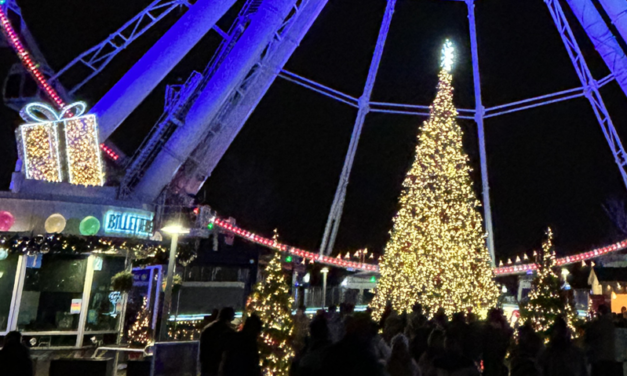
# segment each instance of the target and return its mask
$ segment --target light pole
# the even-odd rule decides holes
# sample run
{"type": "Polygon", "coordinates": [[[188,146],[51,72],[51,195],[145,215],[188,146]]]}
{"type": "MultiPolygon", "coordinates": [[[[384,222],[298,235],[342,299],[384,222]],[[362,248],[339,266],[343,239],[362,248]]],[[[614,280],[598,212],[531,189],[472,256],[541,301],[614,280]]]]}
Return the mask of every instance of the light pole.
{"type": "Polygon", "coordinates": [[[160,341],[164,341],[167,340],[167,324],[171,305],[173,284],[174,271],[176,258],[176,253],[179,235],[190,233],[189,229],[186,229],[179,225],[170,225],[162,229],[162,231],[171,235],[172,237],[169,258],[167,273],[166,284],[163,303],[161,321],[159,336],[160,341]]]}
{"type": "Polygon", "coordinates": [[[322,297],[323,295],[322,302],[322,307],[323,309],[326,308],[326,300],[327,280],[327,275],[329,271],[328,267],[325,267],[321,269],[321,273],[323,274],[323,288],[322,297]]]}

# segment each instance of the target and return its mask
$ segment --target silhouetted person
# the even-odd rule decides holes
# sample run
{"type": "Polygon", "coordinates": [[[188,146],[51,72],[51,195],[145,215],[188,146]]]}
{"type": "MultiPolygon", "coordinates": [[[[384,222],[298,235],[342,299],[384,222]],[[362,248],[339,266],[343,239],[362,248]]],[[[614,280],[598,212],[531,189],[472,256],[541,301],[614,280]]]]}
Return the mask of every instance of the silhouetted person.
{"type": "Polygon", "coordinates": [[[310,335],[309,342],[306,350],[299,362],[297,375],[302,376],[313,376],[320,375],[322,368],[322,363],[325,352],[332,343],[330,339],[329,331],[327,321],[324,317],[316,317],[311,322],[309,327],[310,335]]]}
{"type": "Polygon", "coordinates": [[[308,332],[310,320],[306,315],[306,306],[299,306],[293,320],[294,327],[293,334],[293,344],[296,354],[299,355],[304,349],[306,343],[305,341],[308,335],[308,332]]]}
{"type": "Polygon", "coordinates": [[[406,336],[402,334],[398,334],[391,341],[392,350],[390,358],[387,365],[387,369],[389,376],[419,376],[420,372],[417,365],[412,356],[409,350],[409,342],[406,336]]]}
{"type": "Polygon", "coordinates": [[[483,343],[484,328],[483,323],[478,321],[477,316],[472,312],[467,315],[468,331],[468,337],[466,342],[464,346],[464,354],[472,359],[474,362],[480,362],[483,349],[482,345],[483,343]]]}
{"type": "Polygon", "coordinates": [[[232,336],[223,357],[223,361],[221,367],[221,376],[261,376],[261,372],[258,345],[258,337],[262,329],[262,323],[259,317],[254,314],[247,319],[241,332],[239,332],[232,336]]]}
{"type": "Polygon", "coordinates": [[[543,343],[541,338],[534,330],[529,322],[527,322],[518,329],[518,342],[514,347],[511,356],[510,376],[539,376],[541,371],[538,364],[538,358],[540,353],[543,349],[543,343]]]}
{"type": "Polygon", "coordinates": [[[413,329],[414,332],[413,337],[410,341],[410,350],[415,361],[418,362],[423,354],[428,348],[428,340],[430,335],[434,328],[434,326],[429,322],[425,320],[421,326],[413,329]]]}
{"type": "Polygon", "coordinates": [[[444,356],[437,358],[434,363],[438,376],[479,376],[481,375],[478,368],[472,360],[463,354],[461,332],[449,329],[446,333],[445,342],[445,351],[444,356]]]}
{"type": "Polygon", "coordinates": [[[484,376],[503,376],[507,375],[507,369],[504,364],[504,360],[508,349],[513,332],[507,323],[501,309],[493,308],[488,315],[488,320],[483,335],[483,348],[484,376]]]}
{"type": "Polygon", "coordinates": [[[414,339],[418,331],[424,324],[427,320],[423,313],[422,305],[417,303],[412,306],[412,313],[409,314],[407,321],[407,325],[405,330],[405,334],[408,338],[410,342],[414,339]]]}
{"type": "Polygon", "coordinates": [[[382,335],[384,339],[387,344],[391,344],[391,339],[398,334],[403,333],[405,328],[405,324],[402,316],[398,314],[398,313],[394,311],[389,315],[385,321],[383,331],[383,335],[382,335]]]}
{"type": "Polygon", "coordinates": [[[571,335],[563,318],[559,317],[556,320],[552,328],[552,332],[550,341],[547,347],[540,356],[539,363],[542,376],[586,376],[588,375],[585,363],[583,351],[574,346],[571,340],[571,335]]]}
{"type": "Polygon", "coordinates": [[[465,314],[462,312],[454,313],[451,321],[448,326],[447,333],[451,332],[455,334],[456,337],[460,339],[462,348],[462,352],[465,356],[469,357],[468,352],[469,347],[476,346],[476,342],[471,344],[471,340],[469,338],[469,327],[466,321],[465,314]]]}
{"type": "Polygon", "coordinates": [[[379,328],[382,329],[384,328],[387,318],[391,315],[393,311],[392,304],[388,302],[385,307],[381,317],[378,323],[379,328]]]}
{"type": "Polygon", "coordinates": [[[448,326],[448,318],[445,312],[444,308],[438,308],[438,309],[432,320],[433,323],[441,329],[445,331],[448,326]]]}
{"type": "Polygon", "coordinates": [[[423,376],[437,376],[437,371],[434,364],[435,360],[444,355],[444,331],[439,328],[435,328],[430,334],[428,340],[428,348],[421,356],[418,363],[419,368],[423,376]]]}
{"type": "Polygon", "coordinates": [[[343,337],[344,333],[344,327],[342,319],[337,311],[337,307],[335,305],[331,305],[328,309],[327,320],[328,329],[330,338],[333,343],[337,342],[343,337]]]}
{"type": "Polygon", "coordinates": [[[5,376],[33,376],[33,368],[28,348],[21,343],[22,336],[20,332],[12,331],[5,336],[4,346],[0,352],[0,375],[5,376]]]}
{"type": "Polygon", "coordinates": [[[373,344],[373,339],[376,326],[371,322],[370,317],[362,313],[356,313],[346,321],[346,333],[343,339],[328,348],[322,362],[323,369],[320,374],[326,376],[345,376],[349,375],[370,376],[381,376],[385,375],[384,367],[377,359],[374,353],[373,344]]]}
{"type": "Polygon", "coordinates": [[[204,316],[202,321],[198,324],[197,328],[202,331],[206,326],[212,323],[217,320],[219,314],[219,310],[217,309],[213,309],[211,315],[208,315],[204,316]]]}
{"type": "Polygon", "coordinates": [[[228,343],[235,332],[231,326],[235,313],[232,307],[225,307],[218,313],[218,319],[204,328],[200,338],[200,354],[201,372],[202,376],[214,376],[218,375],[221,359],[228,343]]]}
{"type": "MultiPolygon", "coordinates": [[[[591,365],[591,376],[613,376],[617,374],[616,370],[617,364],[615,361],[615,347],[616,335],[615,326],[613,322],[612,314],[607,306],[602,304],[598,308],[599,317],[591,323],[585,333],[585,342],[589,361],[591,365]]],[[[617,375],[623,375],[622,372],[617,375]]]]}

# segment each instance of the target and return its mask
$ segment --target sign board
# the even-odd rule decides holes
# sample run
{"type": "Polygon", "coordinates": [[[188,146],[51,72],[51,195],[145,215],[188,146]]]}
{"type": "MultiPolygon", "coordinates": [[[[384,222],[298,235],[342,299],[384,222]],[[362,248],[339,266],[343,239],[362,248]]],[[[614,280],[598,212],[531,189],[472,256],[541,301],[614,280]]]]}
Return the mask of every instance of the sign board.
{"type": "Polygon", "coordinates": [[[101,257],[96,256],[95,258],[94,256],[93,265],[94,271],[101,271],[103,266],[103,258],[101,257]]]}
{"type": "Polygon", "coordinates": [[[82,303],[82,299],[72,299],[71,303],[71,307],[70,314],[80,314],[81,310],[82,303]]]}
{"type": "Polygon", "coordinates": [[[139,213],[135,211],[128,211],[110,210],[105,213],[104,220],[104,230],[106,234],[120,234],[141,237],[148,237],[152,236],[153,230],[153,213],[139,213]]]}
{"type": "Polygon", "coordinates": [[[43,255],[40,253],[33,255],[27,255],[26,258],[26,267],[29,268],[37,269],[41,268],[42,260],[43,255]]]}
{"type": "Polygon", "coordinates": [[[154,344],[154,351],[152,359],[151,371],[150,376],[196,376],[198,373],[199,341],[184,341],[182,342],[158,342],[154,344]]]}

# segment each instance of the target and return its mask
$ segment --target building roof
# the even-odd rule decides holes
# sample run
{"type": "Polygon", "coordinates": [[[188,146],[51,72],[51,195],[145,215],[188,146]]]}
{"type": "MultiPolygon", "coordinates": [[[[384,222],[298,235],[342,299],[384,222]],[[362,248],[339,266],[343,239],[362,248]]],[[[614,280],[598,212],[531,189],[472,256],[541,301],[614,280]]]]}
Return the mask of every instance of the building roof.
{"type": "Polygon", "coordinates": [[[621,267],[623,268],[615,267],[594,267],[594,272],[599,282],[612,282],[616,281],[621,282],[627,282],[627,267],[621,267]]]}

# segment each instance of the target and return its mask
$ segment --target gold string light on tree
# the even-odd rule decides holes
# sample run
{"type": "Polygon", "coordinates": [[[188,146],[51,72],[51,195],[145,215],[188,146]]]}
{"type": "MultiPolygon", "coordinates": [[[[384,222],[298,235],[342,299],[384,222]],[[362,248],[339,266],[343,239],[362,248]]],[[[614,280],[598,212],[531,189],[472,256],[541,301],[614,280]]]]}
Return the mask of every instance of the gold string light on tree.
{"type": "Polygon", "coordinates": [[[531,323],[535,330],[546,337],[548,337],[548,331],[555,321],[557,317],[562,316],[574,335],[575,327],[574,325],[578,318],[575,310],[568,300],[567,291],[561,290],[559,277],[554,270],[556,267],[556,257],[553,242],[553,232],[549,227],[546,232],[546,238],[542,244],[542,251],[537,260],[538,267],[537,274],[532,284],[532,290],[529,295],[529,301],[521,308],[521,315],[522,319],[531,323]]]}
{"type": "MultiPolygon", "coordinates": [[[[295,355],[291,343],[291,339],[293,331],[293,323],[291,313],[291,308],[293,304],[293,300],[289,291],[289,284],[283,272],[281,264],[281,253],[276,251],[265,271],[267,275],[263,281],[258,282],[248,300],[246,307],[247,316],[255,314],[262,320],[262,330],[259,341],[259,348],[262,371],[265,376],[288,376],[291,360],[295,355]]],[[[274,235],[278,238],[278,233],[274,235]]]]}
{"type": "Polygon", "coordinates": [[[151,328],[150,327],[150,312],[147,307],[147,298],[143,296],[143,301],[141,309],[138,312],[135,321],[132,326],[128,331],[128,340],[131,345],[136,346],[143,346],[147,345],[150,341],[151,328]]]}
{"type": "Polygon", "coordinates": [[[452,69],[455,49],[447,39],[442,51],[441,69],[436,97],[430,108],[430,117],[424,124],[418,137],[415,159],[403,183],[403,190],[399,199],[400,208],[394,219],[394,225],[380,265],[381,275],[371,307],[375,320],[380,318],[388,301],[396,312],[409,312],[413,304],[420,303],[432,314],[439,308],[443,308],[448,315],[461,311],[471,310],[482,317],[497,303],[498,289],[494,282],[479,209],[480,204],[472,188],[469,161],[462,144],[462,131],[456,123],[457,112],[453,104],[452,69]]]}

